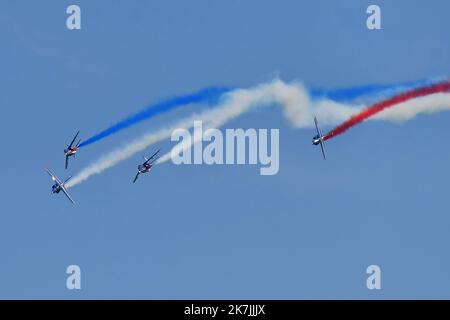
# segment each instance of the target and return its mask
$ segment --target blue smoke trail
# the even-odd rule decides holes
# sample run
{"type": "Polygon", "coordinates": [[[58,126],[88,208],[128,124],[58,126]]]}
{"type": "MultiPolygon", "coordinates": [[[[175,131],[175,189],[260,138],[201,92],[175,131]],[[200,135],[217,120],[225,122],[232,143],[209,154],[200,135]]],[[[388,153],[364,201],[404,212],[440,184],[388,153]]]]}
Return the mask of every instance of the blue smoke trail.
{"type": "Polygon", "coordinates": [[[338,102],[347,102],[364,97],[370,97],[376,99],[381,96],[386,97],[400,93],[400,92],[434,84],[443,80],[443,77],[414,81],[391,85],[375,84],[365,85],[347,88],[335,89],[330,90],[328,89],[322,89],[314,88],[309,90],[311,98],[314,100],[328,99],[338,102]]]}
{"type": "MultiPolygon", "coordinates": [[[[79,147],[87,146],[91,144],[129,127],[160,114],[173,110],[184,105],[195,103],[206,103],[207,105],[214,106],[223,94],[236,88],[231,87],[210,87],[191,94],[181,96],[173,97],[158,103],[151,105],[102,131],[81,143],[79,147]]],[[[321,89],[315,88],[309,89],[309,94],[313,100],[327,99],[339,102],[348,102],[363,97],[379,98],[380,94],[386,97],[397,94],[403,91],[408,90],[442,81],[442,77],[433,79],[415,81],[392,85],[373,84],[339,89],[321,89]]]]}
{"type": "Polygon", "coordinates": [[[167,112],[184,105],[195,103],[205,103],[213,105],[217,103],[218,99],[226,92],[232,89],[224,87],[223,88],[215,87],[210,87],[191,94],[174,97],[147,107],[143,110],[136,113],[120,121],[104,130],[81,143],[79,147],[84,147],[96,142],[140,122],[151,118],[157,115],[167,112]]]}

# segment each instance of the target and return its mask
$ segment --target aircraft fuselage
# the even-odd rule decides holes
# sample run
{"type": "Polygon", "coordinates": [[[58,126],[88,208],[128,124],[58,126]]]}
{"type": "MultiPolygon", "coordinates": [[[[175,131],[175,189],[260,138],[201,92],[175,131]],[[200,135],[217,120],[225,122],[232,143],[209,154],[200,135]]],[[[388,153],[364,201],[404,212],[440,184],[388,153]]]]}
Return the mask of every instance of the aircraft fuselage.
{"type": "Polygon", "coordinates": [[[59,184],[54,184],[52,187],[52,193],[54,193],[58,194],[61,190],[61,186],[57,185],[59,184]]]}
{"type": "Polygon", "coordinates": [[[139,165],[138,168],[139,173],[146,173],[150,171],[152,166],[150,165],[139,165]]]}
{"type": "Polygon", "coordinates": [[[322,138],[318,136],[314,136],[312,142],[313,145],[319,145],[322,140],[322,138]]]}
{"type": "Polygon", "coordinates": [[[69,157],[75,155],[77,151],[77,148],[73,148],[69,149],[65,149],[64,151],[66,156],[69,157]]]}

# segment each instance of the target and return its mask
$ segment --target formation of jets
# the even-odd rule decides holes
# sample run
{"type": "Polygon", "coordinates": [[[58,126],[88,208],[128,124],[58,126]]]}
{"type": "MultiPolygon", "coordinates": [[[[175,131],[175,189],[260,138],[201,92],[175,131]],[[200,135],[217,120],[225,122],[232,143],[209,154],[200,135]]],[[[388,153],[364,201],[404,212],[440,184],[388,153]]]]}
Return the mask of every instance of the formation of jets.
{"type": "MultiPolygon", "coordinates": [[[[64,182],[61,180],[47,168],[44,169],[50,176],[54,183],[52,186],[52,193],[57,194],[62,191],[71,202],[75,204],[74,200],[71,197],[65,185],[70,179],[71,177],[67,178],[64,182]]],[[[144,162],[138,165],[138,171],[133,181],[135,183],[140,175],[146,173],[150,172],[155,162],[159,157],[160,148],[152,156],[148,158],[144,156],[144,162]]],[[[75,145],[75,142],[80,132],[79,130],[74,137],[69,145],[64,149],[65,159],[65,169],[69,168],[68,167],[68,162],[70,157],[75,156],[81,143],[81,138],[75,145]]],[[[318,121],[316,117],[314,117],[314,121],[317,134],[313,137],[312,144],[315,145],[320,145],[323,157],[326,161],[326,156],[324,144],[325,138],[320,129],[318,121]]]]}
{"type": "MultiPolygon", "coordinates": [[[[64,181],[63,181],[51,171],[47,168],[44,169],[49,175],[54,183],[52,186],[52,194],[58,194],[62,191],[73,205],[75,203],[67,190],[66,183],[71,179],[71,175],[64,181]]],[[[149,158],[143,157],[145,162],[138,166],[138,171],[133,181],[134,184],[139,176],[141,174],[149,172],[152,168],[155,162],[159,158],[158,156],[160,149],[149,158]]],[[[80,132],[79,130],[74,137],[69,145],[64,149],[65,159],[65,168],[67,171],[68,167],[69,158],[75,156],[81,143],[81,138],[75,145],[75,142],[80,132]]]]}

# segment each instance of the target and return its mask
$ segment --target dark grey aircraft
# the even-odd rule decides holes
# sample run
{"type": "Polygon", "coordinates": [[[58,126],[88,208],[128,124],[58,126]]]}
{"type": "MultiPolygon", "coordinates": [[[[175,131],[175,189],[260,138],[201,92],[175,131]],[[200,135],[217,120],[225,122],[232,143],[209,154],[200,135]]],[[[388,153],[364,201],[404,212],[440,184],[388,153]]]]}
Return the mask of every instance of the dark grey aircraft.
{"type": "Polygon", "coordinates": [[[52,193],[57,194],[62,191],[73,204],[75,204],[74,200],[71,197],[68,192],[66,186],[65,188],[65,183],[67,183],[70,179],[72,177],[70,177],[63,182],[55,175],[49,170],[50,169],[45,168],[45,171],[49,174],[51,178],[55,183],[52,187],[52,193]]]}
{"type": "Polygon", "coordinates": [[[149,172],[151,169],[154,163],[159,157],[157,157],[157,156],[160,151],[160,149],[154,153],[150,158],[143,157],[145,161],[145,162],[139,165],[138,167],[138,171],[133,181],[134,184],[138,178],[140,174],[149,172]]]}
{"type": "Polygon", "coordinates": [[[318,145],[320,144],[323,156],[323,157],[326,161],[326,157],[324,145],[324,136],[323,136],[319,126],[318,123],[318,121],[316,117],[314,117],[315,127],[316,127],[317,135],[313,137],[312,144],[314,145],[318,145]]]}

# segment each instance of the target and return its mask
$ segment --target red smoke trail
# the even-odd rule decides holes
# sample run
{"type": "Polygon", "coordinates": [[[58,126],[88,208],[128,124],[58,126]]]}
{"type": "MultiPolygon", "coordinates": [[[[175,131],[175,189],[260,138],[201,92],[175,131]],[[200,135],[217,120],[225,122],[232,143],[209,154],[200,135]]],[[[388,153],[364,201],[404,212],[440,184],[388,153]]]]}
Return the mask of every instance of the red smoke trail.
{"type": "Polygon", "coordinates": [[[353,126],[386,109],[415,98],[422,97],[428,95],[437,93],[450,91],[450,81],[445,81],[433,85],[419,88],[403,93],[380,102],[373,105],[363,110],[359,113],[354,115],[344,122],[332,130],[324,136],[324,140],[328,140],[336,136],[341,134],[353,126]]]}

